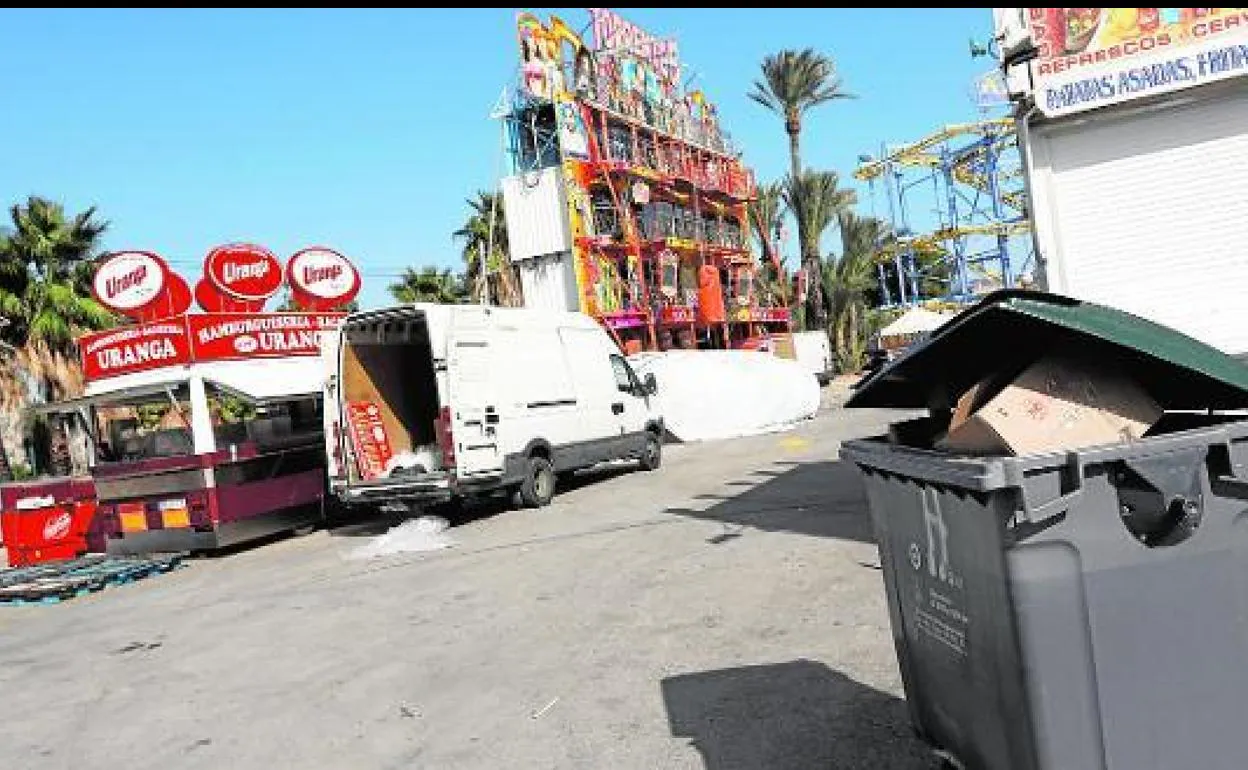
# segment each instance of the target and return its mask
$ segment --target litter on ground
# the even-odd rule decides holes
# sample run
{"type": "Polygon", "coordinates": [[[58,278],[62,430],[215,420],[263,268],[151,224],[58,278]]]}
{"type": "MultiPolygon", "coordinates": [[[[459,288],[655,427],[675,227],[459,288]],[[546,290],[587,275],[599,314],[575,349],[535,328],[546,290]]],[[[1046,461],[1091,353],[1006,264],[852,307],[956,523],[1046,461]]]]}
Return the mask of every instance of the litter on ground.
{"type": "Polygon", "coordinates": [[[383,534],[374,538],[368,543],[350,552],[347,558],[356,559],[367,559],[396,554],[439,550],[450,547],[455,543],[445,532],[449,526],[449,522],[445,519],[433,516],[423,516],[416,519],[407,521],[393,527],[383,534]]]}

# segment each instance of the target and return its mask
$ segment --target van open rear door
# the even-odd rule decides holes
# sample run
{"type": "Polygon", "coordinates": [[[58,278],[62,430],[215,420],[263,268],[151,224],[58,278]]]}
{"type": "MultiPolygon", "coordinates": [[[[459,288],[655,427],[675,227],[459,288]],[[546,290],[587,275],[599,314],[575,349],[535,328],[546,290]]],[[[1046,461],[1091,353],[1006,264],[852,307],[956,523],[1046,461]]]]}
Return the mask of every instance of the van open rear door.
{"type": "Polygon", "coordinates": [[[448,383],[450,416],[452,420],[456,476],[462,479],[502,475],[504,460],[499,433],[501,429],[498,394],[506,387],[507,373],[493,371],[494,356],[487,308],[481,308],[479,312],[466,307],[453,314],[448,345],[448,383]]]}
{"type": "Polygon", "coordinates": [[[339,371],[342,331],[337,329],[320,332],[320,352],[322,368],[322,379],[323,401],[322,405],[324,434],[327,462],[327,474],[331,490],[346,482],[348,474],[346,463],[345,426],[343,422],[340,396],[341,392],[339,371]]]}

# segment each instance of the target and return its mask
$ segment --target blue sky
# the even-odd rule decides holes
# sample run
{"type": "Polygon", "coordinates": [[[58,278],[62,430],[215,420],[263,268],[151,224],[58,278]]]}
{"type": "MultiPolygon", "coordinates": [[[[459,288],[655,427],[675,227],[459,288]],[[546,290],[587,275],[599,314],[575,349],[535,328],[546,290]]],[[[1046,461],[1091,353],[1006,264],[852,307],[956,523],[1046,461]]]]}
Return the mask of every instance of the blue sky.
{"type": "MultiPolygon", "coordinates": [[[[450,238],[465,216],[464,198],[495,185],[503,163],[498,124],[487,116],[517,67],[513,9],[471,10],[38,10],[0,10],[0,70],[6,73],[0,135],[0,199],[6,206],[33,193],[63,201],[73,210],[94,204],[112,224],[105,247],[153,249],[191,278],[210,246],[239,239],[264,244],[284,258],[303,246],[319,243],[337,248],[355,260],[364,273],[363,305],[386,303],[385,284],[407,265],[459,265],[459,246],[450,238]]],[[[969,57],[968,39],[986,40],[992,23],[989,9],[763,10],[627,9],[623,15],[659,37],[677,37],[684,65],[719,108],[721,119],[763,181],[781,176],[787,168],[787,145],[780,120],[745,97],[765,53],[811,46],[832,56],[854,98],[811,112],[803,134],[803,155],[807,166],[837,170],[847,185],[859,154],[877,150],[881,141],[913,141],[942,124],[976,118],[969,91],[973,77],[991,68],[989,59],[969,57]]],[[[578,30],[589,22],[585,10],[534,8],[543,18],[553,11],[578,30]]],[[[865,187],[860,194],[862,213],[872,213],[865,187]]]]}

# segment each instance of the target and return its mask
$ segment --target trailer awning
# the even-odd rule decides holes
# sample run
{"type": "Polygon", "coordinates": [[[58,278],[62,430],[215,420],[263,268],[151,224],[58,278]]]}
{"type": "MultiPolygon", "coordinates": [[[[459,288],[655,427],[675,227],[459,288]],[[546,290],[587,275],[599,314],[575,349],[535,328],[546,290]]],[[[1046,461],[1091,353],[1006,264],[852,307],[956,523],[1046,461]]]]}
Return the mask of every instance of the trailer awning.
{"type": "Polygon", "coordinates": [[[30,412],[37,415],[56,414],[70,414],[98,404],[115,402],[161,394],[180,385],[178,381],[140,385],[92,395],[87,395],[76,398],[38,405],[30,407],[30,412]]]}
{"type": "Polygon", "coordinates": [[[324,378],[320,358],[307,356],[282,359],[260,359],[185,365],[123,375],[89,384],[87,394],[82,397],[31,407],[35,414],[70,413],[92,405],[123,402],[130,399],[164,393],[167,389],[182,386],[193,376],[201,376],[206,383],[237,397],[259,404],[279,400],[311,397],[321,394],[324,378]]]}

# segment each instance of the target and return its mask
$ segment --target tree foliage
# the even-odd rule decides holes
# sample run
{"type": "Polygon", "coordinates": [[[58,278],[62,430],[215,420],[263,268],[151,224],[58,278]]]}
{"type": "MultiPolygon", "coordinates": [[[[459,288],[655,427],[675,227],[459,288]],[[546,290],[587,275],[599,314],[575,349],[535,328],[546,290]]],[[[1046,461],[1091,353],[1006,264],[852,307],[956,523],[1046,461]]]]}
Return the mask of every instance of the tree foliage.
{"type": "Polygon", "coordinates": [[[64,355],[70,353],[75,337],[83,331],[106,328],[116,323],[116,317],[91,297],[89,291],[90,276],[99,241],[109,224],[97,220],[93,207],[70,217],[60,204],[32,195],[24,204],[10,206],[11,228],[0,234],[0,314],[9,322],[0,332],[6,342],[16,347],[36,347],[64,355]]]}
{"type": "Polygon", "coordinates": [[[806,274],[807,297],[805,317],[808,328],[823,329],[827,327],[826,301],[823,295],[822,262],[820,255],[821,240],[827,228],[856,202],[856,194],[851,190],[839,188],[839,175],[831,171],[808,171],[797,177],[789,176],[784,180],[783,200],[798,222],[799,240],[804,270],[806,274]]]}
{"type": "Polygon", "coordinates": [[[808,48],[803,50],[783,50],[776,54],[767,55],[762,62],[762,78],[754,82],[754,90],[749,93],[749,98],[782,117],[790,142],[790,174],[796,178],[801,175],[800,138],[805,114],[813,107],[850,96],[845,90],[831,58],[808,48]]]}
{"type": "Polygon", "coordinates": [[[520,306],[522,299],[518,275],[510,261],[508,239],[503,209],[503,197],[501,193],[478,191],[476,199],[467,199],[469,214],[463,226],[452,235],[463,242],[462,255],[465,266],[469,295],[473,301],[485,300],[505,306],[520,306]]]}
{"type": "Polygon", "coordinates": [[[463,302],[467,297],[467,291],[461,276],[454,274],[449,269],[426,266],[419,269],[406,268],[397,282],[388,285],[388,291],[395,300],[402,303],[429,302],[444,304],[453,304],[463,302]]]}
{"type": "Polygon", "coordinates": [[[840,371],[859,371],[865,363],[870,328],[869,315],[872,293],[876,286],[875,265],[879,249],[888,237],[887,225],[874,217],[860,217],[845,209],[838,214],[838,223],[841,240],[840,254],[830,256],[823,270],[823,284],[829,310],[829,331],[840,371]]]}

